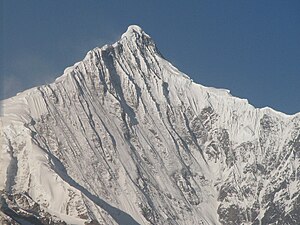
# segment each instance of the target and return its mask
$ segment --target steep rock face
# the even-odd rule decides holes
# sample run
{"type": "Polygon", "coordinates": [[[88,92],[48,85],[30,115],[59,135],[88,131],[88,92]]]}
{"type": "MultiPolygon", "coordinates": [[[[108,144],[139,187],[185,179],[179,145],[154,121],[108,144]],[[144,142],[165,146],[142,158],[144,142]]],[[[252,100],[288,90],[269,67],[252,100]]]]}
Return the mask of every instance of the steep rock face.
{"type": "Polygon", "coordinates": [[[2,102],[0,166],[1,211],[11,220],[17,223],[66,224],[230,224],[300,224],[299,172],[300,140],[300,114],[288,116],[268,108],[256,109],[245,100],[234,97],[226,90],[210,88],[197,84],[163,58],[150,37],[137,26],[130,26],[117,43],[89,51],[83,60],[70,67],[53,83],[28,90],[2,102]]]}

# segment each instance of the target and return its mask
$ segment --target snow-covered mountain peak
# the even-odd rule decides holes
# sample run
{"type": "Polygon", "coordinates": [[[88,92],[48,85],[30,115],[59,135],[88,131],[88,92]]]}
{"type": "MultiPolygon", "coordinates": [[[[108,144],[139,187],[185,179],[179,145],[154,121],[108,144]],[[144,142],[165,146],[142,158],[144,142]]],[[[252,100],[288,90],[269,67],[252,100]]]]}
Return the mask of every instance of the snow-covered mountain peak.
{"type": "Polygon", "coordinates": [[[112,45],[113,47],[117,47],[121,45],[125,46],[124,45],[129,47],[131,51],[135,51],[137,49],[142,50],[142,51],[147,48],[148,49],[152,52],[155,52],[160,54],[152,38],[138,26],[136,25],[131,25],[124,34],[122,34],[121,38],[119,41],[112,45]]]}
{"type": "Polygon", "coordinates": [[[121,38],[125,38],[140,37],[144,35],[148,37],[151,37],[143,31],[142,28],[137,25],[130,25],[127,29],[127,31],[126,32],[122,34],[121,38]]]}
{"type": "Polygon", "coordinates": [[[180,72],[175,67],[165,60],[157,48],[152,38],[137,25],[130,25],[125,33],[122,34],[119,40],[112,44],[107,44],[101,47],[97,47],[87,52],[87,53],[83,60],[78,62],[71,66],[65,69],[63,75],[55,80],[60,82],[68,76],[72,76],[78,72],[82,68],[88,69],[90,67],[94,65],[102,62],[106,65],[112,63],[110,66],[118,66],[115,62],[121,63],[120,60],[126,64],[130,64],[129,67],[135,66],[139,66],[141,70],[145,72],[150,69],[159,71],[158,70],[162,69],[169,70],[171,74],[176,71],[176,74],[181,74],[187,78],[189,77],[180,72]]]}
{"type": "Polygon", "coordinates": [[[33,88],[1,103],[3,110],[0,120],[0,189],[0,224],[5,224],[1,218],[23,224],[60,224],[157,225],[224,224],[228,225],[245,224],[300,224],[300,166],[300,116],[287,117],[268,108],[256,109],[246,101],[230,95],[228,90],[205,87],[194,82],[160,55],[152,39],[140,27],[133,25],[128,28],[118,42],[90,50],[83,60],[66,69],[61,77],[51,84],[33,88]]]}

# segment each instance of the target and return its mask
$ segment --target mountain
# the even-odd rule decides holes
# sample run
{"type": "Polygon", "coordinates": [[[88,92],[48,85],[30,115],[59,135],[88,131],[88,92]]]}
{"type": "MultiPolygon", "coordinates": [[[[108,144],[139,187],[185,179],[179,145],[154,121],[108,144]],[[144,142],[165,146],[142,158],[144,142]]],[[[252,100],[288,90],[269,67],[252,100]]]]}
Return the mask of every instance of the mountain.
{"type": "Polygon", "coordinates": [[[300,114],[286,115],[268,108],[256,109],[245,100],[232,96],[228,90],[206,87],[195,83],[166,60],[159,51],[151,37],[138,26],[133,25],[123,34],[118,42],[89,51],[83,60],[68,68],[51,84],[33,88],[1,102],[2,113],[1,118],[0,179],[1,202],[0,221],[4,224],[117,224],[123,225],[210,224],[300,224],[300,169],[299,165],[300,151],[300,114]]]}

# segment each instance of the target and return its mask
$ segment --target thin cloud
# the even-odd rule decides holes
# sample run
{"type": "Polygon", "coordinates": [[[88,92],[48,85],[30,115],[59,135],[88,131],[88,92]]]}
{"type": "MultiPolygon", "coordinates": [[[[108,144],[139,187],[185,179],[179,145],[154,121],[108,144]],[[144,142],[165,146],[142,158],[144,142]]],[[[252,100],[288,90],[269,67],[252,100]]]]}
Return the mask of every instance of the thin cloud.
{"type": "Polygon", "coordinates": [[[2,77],[1,82],[2,80],[2,96],[0,96],[1,99],[4,99],[12,96],[16,94],[17,90],[22,90],[23,85],[19,78],[14,75],[12,75],[8,76],[2,77]]]}
{"type": "Polygon", "coordinates": [[[3,99],[16,95],[17,93],[34,86],[40,85],[50,81],[54,79],[56,74],[55,69],[48,63],[44,60],[40,58],[35,55],[26,55],[22,56],[16,56],[13,60],[5,59],[4,71],[2,77],[2,95],[0,98],[3,99]]]}

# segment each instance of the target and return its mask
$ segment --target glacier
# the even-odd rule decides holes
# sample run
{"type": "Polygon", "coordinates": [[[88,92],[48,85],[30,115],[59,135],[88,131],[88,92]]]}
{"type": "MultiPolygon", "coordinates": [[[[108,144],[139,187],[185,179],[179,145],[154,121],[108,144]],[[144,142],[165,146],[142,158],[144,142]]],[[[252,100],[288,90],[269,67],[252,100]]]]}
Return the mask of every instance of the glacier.
{"type": "Polygon", "coordinates": [[[188,75],[181,72],[162,56],[152,38],[138,26],[132,24],[116,43],[96,48],[88,52],[84,59],[65,69],[64,73],[52,83],[29,89],[1,102],[0,167],[0,223],[5,224],[75,224],[164,225],[168,224],[185,225],[200,224],[204,225],[219,224],[233,225],[248,224],[300,224],[300,113],[289,115],[267,108],[255,108],[246,100],[232,96],[228,90],[207,87],[193,82],[188,75]]]}

